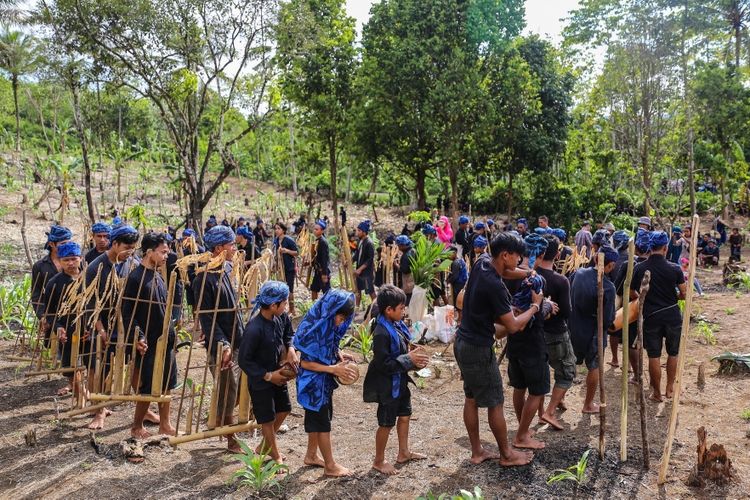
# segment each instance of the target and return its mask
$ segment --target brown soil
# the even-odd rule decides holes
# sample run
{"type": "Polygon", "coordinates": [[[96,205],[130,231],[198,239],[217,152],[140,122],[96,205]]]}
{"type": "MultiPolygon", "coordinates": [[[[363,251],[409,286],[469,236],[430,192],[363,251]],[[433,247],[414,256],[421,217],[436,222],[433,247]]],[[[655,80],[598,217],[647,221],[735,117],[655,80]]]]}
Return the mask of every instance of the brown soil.
{"type": "MultiPolygon", "coordinates": [[[[599,417],[580,414],[584,384],[574,385],[566,398],[569,410],[561,415],[566,429],[560,433],[537,425],[538,437],[548,443],[529,466],[507,470],[490,461],[478,466],[469,464],[468,442],[462,420],[463,390],[450,348],[441,359],[442,345],[432,345],[433,365],[441,366],[440,376],[427,379],[422,387],[412,389],[414,412],[410,436],[413,450],[428,454],[428,459],[399,467],[399,474],[388,478],[371,470],[376,425],[375,406],[362,403],[361,382],[336,390],[333,429],[334,453],[339,462],[355,471],[353,478],[323,480],[321,470],[302,466],[306,443],[301,409],[295,402],[287,433],[280,435],[279,442],[290,468],[279,489],[261,494],[271,498],[413,498],[428,492],[457,494],[460,489],[481,488],[486,498],[569,498],[574,493],[571,484],[545,484],[552,471],[573,465],[587,448],[597,449],[599,417]]],[[[662,488],[655,484],[672,403],[647,403],[652,471],[642,471],[639,416],[633,385],[629,386],[629,460],[619,463],[620,371],[607,365],[605,384],[607,395],[607,451],[603,461],[592,451],[585,482],[578,494],[583,498],[686,498],[749,498],[750,492],[743,478],[750,468],[750,424],[739,415],[750,406],[750,377],[729,378],[716,375],[717,364],[710,359],[723,351],[749,352],[747,325],[750,321],[747,295],[723,289],[719,270],[698,272],[708,293],[695,301],[696,312],[715,325],[717,343],[711,346],[696,336],[695,324],[688,343],[680,418],[670,464],[668,481],[662,488]],[[724,444],[738,475],[728,486],[708,486],[702,491],[684,485],[696,457],[696,430],[704,425],[709,433],[708,442],[724,444]],[[702,392],[696,387],[699,364],[706,364],[706,386],[702,392]]],[[[0,341],[0,446],[0,498],[118,498],[249,497],[255,493],[230,484],[230,476],[239,467],[225,451],[226,442],[214,439],[183,445],[176,449],[147,447],[143,464],[130,464],[120,453],[118,443],[128,437],[133,411],[132,403],[115,407],[104,431],[97,432],[98,453],[91,444],[87,416],[59,422],[54,415],[69,408],[69,399],[55,397],[56,390],[64,385],[63,377],[24,378],[21,364],[8,361],[14,342],[0,341]],[[36,446],[28,448],[23,437],[30,431],[36,431],[36,446]]],[[[2,250],[2,275],[25,268],[18,230],[20,221],[19,194],[0,193],[1,205],[13,207],[0,221],[0,229],[12,245],[2,250]]],[[[40,248],[45,221],[35,215],[28,220],[33,248],[40,248]]],[[[517,426],[511,403],[512,389],[505,388],[505,412],[511,439],[517,426]]],[[[481,435],[488,448],[496,448],[485,419],[481,420],[481,435]]],[[[388,444],[387,459],[396,460],[395,431],[388,444]]],[[[249,434],[240,436],[254,447],[260,439],[249,434]]],[[[366,210],[350,209],[350,219],[365,215],[366,210]]],[[[393,212],[392,228],[400,227],[393,212]]]]}

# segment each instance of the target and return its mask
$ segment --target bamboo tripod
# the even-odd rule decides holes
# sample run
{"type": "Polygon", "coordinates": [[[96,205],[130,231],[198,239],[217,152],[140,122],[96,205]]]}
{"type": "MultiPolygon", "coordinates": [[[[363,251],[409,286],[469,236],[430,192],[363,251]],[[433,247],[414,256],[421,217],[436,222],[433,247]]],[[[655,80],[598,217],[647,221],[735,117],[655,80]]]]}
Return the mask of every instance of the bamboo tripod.
{"type": "Polygon", "coordinates": [[[666,481],[673,440],[676,430],[678,418],[686,350],[687,346],[687,338],[689,333],[694,291],[694,282],[696,269],[697,251],[697,238],[700,219],[696,213],[693,217],[693,228],[690,251],[690,262],[686,290],[685,305],[683,313],[682,327],[679,347],[677,371],[675,381],[673,398],[667,437],[665,442],[659,471],[658,484],[662,485],[666,481]]]}
{"type": "Polygon", "coordinates": [[[650,466],[650,461],[648,437],[648,431],[646,419],[646,413],[645,398],[643,386],[643,375],[644,371],[643,360],[643,326],[644,322],[643,311],[646,297],[649,290],[651,276],[650,271],[646,271],[642,280],[639,295],[639,306],[637,337],[637,369],[638,393],[640,417],[642,445],[643,465],[644,469],[648,470],[650,466]]]}
{"type": "Polygon", "coordinates": [[[633,273],[634,265],[635,243],[632,237],[628,244],[628,251],[627,270],[622,292],[623,300],[623,322],[622,335],[623,357],[621,391],[621,407],[620,432],[621,436],[620,445],[620,461],[627,461],[627,445],[628,431],[627,433],[629,385],[628,379],[629,373],[629,351],[630,341],[629,336],[630,288],[633,273]]]}
{"type": "Polygon", "coordinates": [[[342,288],[352,292],[356,292],[356,281],[354,273],[354,269],[352,263],[352,256],[351,249],[349,245],[349,238],[346,226],[342,225],[339,232],[340,248],[340,258],[339,275],[341,287],[342,288]]]}

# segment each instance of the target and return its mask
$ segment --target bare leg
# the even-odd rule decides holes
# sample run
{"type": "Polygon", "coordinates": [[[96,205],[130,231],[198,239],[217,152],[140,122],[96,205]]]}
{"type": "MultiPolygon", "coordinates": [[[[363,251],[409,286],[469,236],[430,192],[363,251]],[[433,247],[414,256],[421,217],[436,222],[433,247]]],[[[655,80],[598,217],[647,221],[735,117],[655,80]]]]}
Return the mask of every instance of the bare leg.
{"type": "Polygon", "coordinates": [[[586,379],[586,393],[582,412],[590,414],[599,414],[599,405],[593,401],[597,391],[599,380],[599,369],[597,368],[589,370],[586,379]]]}
{"type": "Polygon", "coordinates": [[[514,389],[513,394],[513,404],[515,413],[518,421],[520,422],[522,415],[523,409],[526,399],[526,389],[514,389]]]}
{"type": "MultiPolygon", "coordinates": [[[[539,440],[533,438],[529,428],[534,416],[544,399],[543,395],[534,396],[529,395],[523,407],[521,419],[519,421],[519,427],[514,440],[513,445],[518,448],[541,449],[545,448],[545,443],[539,440]]],[[[514,390],[514,401],[516,399],[514,390]]]]}
{"type": "Polygon", "coordinates": [[[667,363],[667,373],[666,394],[665,394],[667,398],[671,398],[673,396],[674,388],[674,384],[676,376],[677,366],[678,359],[677,356],[668,356],[667,363]]]}
{"type": "MultiPolygon", "coordinates": [[[[159,424],[160,422],[159,416],[149,409],[149,405],[147,405],[145,414],[144,421],[149,422],[155,424],[159,424]]],[[[139,378],[140,370],[136,369],[137,370],[133,370],[131,377],[131,386],[135,394],[138,394],[139,388],[138,386],[139,382],[139,378]]]]}
{"type": "Polygon", "coordinates": [[[648,364],[650,380],[650,384],[652,389],[652,393],[649,397],[653,400],[658,402],[662,400],[660,389],[661,377],[661,365],[660,358],[648,358],[648,364]]]}
{"type": "Polygon", "coordinates": [[[172,436],[176,436],[176,431],[174,427],[170,424],[170,402],[163,403],[159,403],[158,405],[160,421],[159,428],[159,434],[172,436]]]}
{"type": "Polygon", "coordinates": [[[262,424],[262,429],[263,439],[259,445],[256,448],[255,452],[259,454],[265,452],[269,454],[274,460],[279,461],[267,451],[271,443],[266,439],[266,424],[271,429],[274,437],[273,444],[274,450],[276,446],[276,441],[275,436],[287,416],[288,416],[289,412],[283,412],[281,413],[277,413],[274,421],[262,424]]]}
{"type": "Polygon", "coordinates": [[[566,393],[567,389],[555,386],[553,389],[551,397],[547,409],[541,417],[542,421],[547,423],[554,429],[559,430],[563,430],[562,424],[560,423],[555,414],[555,409],[561,404],[566,393]]]}
{"type": "MultiPolygon", "coordinates": [[[[88,426],[88,428],[94,430],[103,429],[105,422],[105,418],[111,413],[107,408],[103,408],[96,411],[94,417],[88,426]]],[[[89,375],[88,379],[88,383],[89,393],[94,392],[94,377],[89,375]]],[[[91,370],[96,370],[93,366],[91,370]]]]}
{"type": "Polygon", "coordinates": [[[282,459],[277,447],[276,434],[274,427],[274,422],[268,422],[261,425],[263,439],[260,446],[262,452],[268,453],[269,457],[278,463],[282,463],[282,459]]]}
{"type": "Polygon", "coordinates": [[[609,364],[614,367],[619,367],[618,352],[618,347],[620,343],[620,338],[611,334],[609,337],[612,356],[612,360],[609,364]]]}
{"type": "MultiPolygon", "coordinates": [[[[533,458],[533,453],[528,451],[521,451],[515,450],[508,444],[507,429],[502,404],[496,406],[488,409],[488,421],[499,448],[500,452],[500,458],[499,463],[503,466],[514,466],[525,465],[531,462],[533,458]]],[[[477,432],[477,440],[478,438],[478,430],[477,432]]]]}
{"type": "Polygon", "coordinates": [[[417,460],[426,459],[426,456],[422,454],[410,451],[408,441],[410,418],[409,416],[399,416],[397,422],[397,432],[399,448],[396,463],[405,463],[411,460],[417,460]]]}
{"type": "Polygon", "coordinates": [[[313,432],[308,434],[308,444],[306,453],[304,459],[304,464],[309,466],[324,467],[325,465],[323,458],[322,459],[318,453],[319,443],[318,435],[321,433],[313,432]]]}
{"type": "Polygon", "coordinates": [[[131,436],[137,439],[146,439],[152,435],[144,429],[143,425],[144,419],[149,406],[149,402],[137,402],[135,407],[134,420],[131,429],[131,436]]]}
{"type": "Polygon", "coordinates": [[[386,475],[393,475],[397,473],[397,470],[389,463],[385,459],[385,451],[387,444],[388,438],[392,428],[379,426],[376,432],[375,441],[375,449],[376,447],[375,458],[373,464],[374,469],[386,475]]]}
{"type": "Polygon", "coordinates": [[[330,432],[319,432],[317,437],[318,445],[324,460],[324,475],[331,477],[340,477],[352,475],[352,471],[336,463],[333,456],[332,447],[330,436],[330,432]]]}
{"type": "MultiPolygon", "coordinates": [[[[482,447],[479,434],[479,428],[478,409],[474,399],[466,398],[464,406],[463,417],[470,443],[472,455],[470,461],[474,464],[478,464],[490,459],[500,459],[501,455],[486,450],[482,447]]],[[[504,429],[504,417],[502,424],[504,429]]],[[[492,425],[491,419],[489,424],[492,425]]]]}

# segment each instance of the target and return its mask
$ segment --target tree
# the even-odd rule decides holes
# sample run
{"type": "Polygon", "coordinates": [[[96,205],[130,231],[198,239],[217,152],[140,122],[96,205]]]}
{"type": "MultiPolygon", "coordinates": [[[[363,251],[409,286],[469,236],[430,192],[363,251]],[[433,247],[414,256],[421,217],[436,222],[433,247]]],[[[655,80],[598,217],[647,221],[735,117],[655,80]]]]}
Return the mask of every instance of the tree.
{"type": "Polygon", "coordinates": [[[35,38],[21,32],[5,28],[0,35],[0,67],[9,74],[13,95],[16,128],[15,147],[16,154],[20,153],[21,148],[20,129],[20,119],[18,97],[18,91],[21,78],[34,70],[37,63],[35,38]]]}
{"type": "Polygon", "coordinates": [[[184,189],[188,199],[187,220],[201,231],[203,211],[226,178],[240,166],[234,153],[238,143],[260,125],[275,108],[279,97],[268,90],[271,76],[270,51],[270,30],[276,14],[275,0],[137,0],[125,3],[118,0],[56,0],[44,4],[41,14],[48,25],[68,34],[71,45],[109,71],[111,79],[153,102],[166,129],[184,175],[184,189]],[[239,107],[246,111],[241,124],[227,118],[239,107]]]}
{"type": "Polygon", "coordinates": [[[339,222],[337,189],[338,155],[348,126],[353,96],[353,82],[356,66],[356,51],[354,47],[355,29],[355,20],[346,15],[343,2],[339,0],[292,0],[282,6],[276,31],[278,46],[278,62],[282,71],[282,88],[286,97],[299,106],[306,124],[313,129],[327,152],[330,175],[330,192],[333,215],[337,227],[339,222]]]}

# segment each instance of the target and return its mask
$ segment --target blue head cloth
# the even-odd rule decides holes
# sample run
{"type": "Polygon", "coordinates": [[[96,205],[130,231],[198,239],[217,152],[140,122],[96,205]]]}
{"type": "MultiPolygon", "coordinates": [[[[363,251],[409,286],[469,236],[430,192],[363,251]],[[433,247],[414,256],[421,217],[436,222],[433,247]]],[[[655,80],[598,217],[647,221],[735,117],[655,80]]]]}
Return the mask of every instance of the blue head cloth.
{"type": "Polygon", "coordinates": [[[207,249],[211,252],[217,246],[234,242],[236,237],[231,228],[223,225],[216,225],[206,232],[203,239],[207,249]]]}
{"type": "Polygon", "coordinates": [[[108,234],[110,233],[112,228],[107,224],[103,222],[96,222],[96,223],[92,225],[91,230],[92,234],[96,235],[97,234],[101,234],[105,233],[108,234]]]}
{"type": "Polygon", "coordinates": [[[411,246],[412,242],[408,236],[404,235],[400,235],[396,238],[395,243],[400,246],[411,246]]]}
{"type": "Polygon", "coordinates": [[[325,231],[327,227],[327,225],[325,221],[321,219],[318,219],[315,224],[319,226],[321,229],[325,231]]]}
{"type": "Polygon", "coordinates": [[[673,225],[672,231],[673,233],[682,234],[682,228],[678,225],[674,226],[673,225]]]}
{"type": "Polygon", "coordinates": [[[650,250],[650,240],[651,238],[650,231],[640,228],[637,231],[635,242],[636,249],[642,254],[648,253],[650,250]]]}
{"type": "Polygon", "coordinates": [[[536,258],[543,254],[546,250],[548,246],[548,241],[539,234],[533,233],[525,237],[524,241],[526,248],[526,253],[529,258],[529,267],[533,269],[536,258]]]}
{"type": "Polygon", "coordinates": [[[609,232],[605,229],[598,229],[594,234],[592,239],[592,243],[602,246],[603,245],[610,245],[610,236],[609,232]]]}
{"type": "Polygon", "coordinates": [[[133,234],[138,234],[136,229],[129,225],[119,225],[121,226],[114,227],[110,233],[109,240],[109,246],[111,247],[113,242],[119,238],[126,235],[133,234]]]}
{"type": "Polygon", "coordinates": [[[534,229],[534,233],[538,235],[542,235],[549,234],[551,233],[551,229],[547,228],[538,227],[534,229]]]}
{"type": "Polygon", "coordinates": [[[488,243],[487,239],[482,236],[478,236],[478,237],[474,239],[473,247],[476,248],[486,248],[488,244],[488,243]]]}
{"type": "Polygon", "coordinates": [[[619,258],[619,252],[610,246],[606,245],[599,248],[599,252],[604,254],[604,261],[605,265],[606,265],[612,262],[616,262],[619,258]]]}
{"type": "Polygon", "coordinates": [[[467,216],[463,215],[461,215],[458,220],[459,225],[469,223],[469,219],[467,216]]]}
{"type": "Polygon", "coordinates": [[[182,237],[185,238],[193,236],[196,234],[194,230],[189,228],[182,231],[182,237]]]}
{"type": "Polygon", "coordinates": [[[437,235],[437,232],[435,228],[430,224],[426,224],[422,227],[421,231],[424,235],[428,236],[429,235],[437,235]]]}
{"type": "Polygon", "coordinates": [[[617,230],[612,236],[613,243],[616,250],[621,250],[626,247],[629,241],[629,236],[626,231],[622,230],[617,230]]]}
{"type": "MultiPolygon", "coordinates": [[[[337,312],[348,303],[354,304],[354,294],[338,289],[331,289],[318,300],[305,315],[297,329],[294,338],[294,347],[300,354],[302,360],[315,362],[325,365],[335,365],[338,361],[339,343],[347,331],[353,319],[353,315],[349,316],[341,325],[335,327],[335,317],[337,312]]],[[[328,374],[307,370],[300,368],[297,379],[297,393],[298,401],[302,407],[313,411],[317,411],[330,401],[331,395],[337,384],[332,376],[328,374]]]]}
{"type": "Polygon", "coordinates": [[[115,226],[120,225],[122,224],[122,220],[120,216],[116,216],[113,218],[112,225],[115,226]]]}
{"type": "Polygon", "coordinates": [[[72,239],[72,232],[66,227],[59,225],[52,225],[49,232],[47,232],[47,243],[57,243],[68,240],[72,239]]]}
{"type": "Polygon", "coordinates": [[[528,227],[527,219],[525,218],[520,218],[518,219],[517,220],[517,224],[521,224],[525,226],[526,227],[528,227]]]}
{"type": "Polygon", "coordinates": [[[174,239],[172,235],[168,232],[165,232],[163,233],[168,244],[174,241],[174,239]]]}
{"type": "Polygon", "coordinates": [[[79,244],[75,242],[69,241],[60,245],[57,250],[58,254],[58,258],[62,259],[68,257],[81,257],[81,248],[79,244]]]}
{"type": "Polygon", "coordinates": [[[664,246],[668,245],[670,239],[666,232],[662,231],[653,231],[650,236],[649,249],[652,250],[656,248],[664,247],[664,246]]]}
{"type": "Polygon", "coordinates": [[[237,230],[237,236],[241,236],[248,240],[254,239],[253,238],[253,234],[247,226],[240,226],[237,230]]]}
{"type": "Polygon", "coordinates": [[[485,227],[486,227],[484,222],[483,222],[480,221],[476,223],[474,227],[475,230],[485,229],[485,227]]]}
{"type": "MultiPolygon", "coordinates": [[[[545,285],[545,281],[543,277],[537,274],[523,280],[517,292],[513,296],[512,305],[523,312],[530,308],[532,299],[531,292],[539,294],[542,293],[545,285]]],[[[528,326],[532,325],[535,318],[533,318],[529,321],[528,326]]]]}
{"type": "Polygon", "coordinates": [[[254,307],[252,311],[251,316],[262,306],[269,306],[287,299],[290,292],[288,285],[285,283],[271,280],[264,283],[252,303],[254,307]]]}
{"type": "Polygon", "coordinates": [[[358,224],[357,228],[366,233],[369,233],[371,229],[371,223],[369,219],[365,219],[367,220],[364,220],[358,224]]]}
{"type": "Polygon", "coordinates": [[[487,221],[487,225],[490,226],[494,226],[495,223],[493,219],[488,219],[487,221]]]}
{"type": "Polygon", "coordinates": [[[567,234],[565,230],[561,228],[554,228],[556,229],[552,229],[552,234],[559,239],[561,243],[564,243],[567,239],[567,234]]]}

